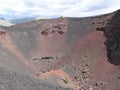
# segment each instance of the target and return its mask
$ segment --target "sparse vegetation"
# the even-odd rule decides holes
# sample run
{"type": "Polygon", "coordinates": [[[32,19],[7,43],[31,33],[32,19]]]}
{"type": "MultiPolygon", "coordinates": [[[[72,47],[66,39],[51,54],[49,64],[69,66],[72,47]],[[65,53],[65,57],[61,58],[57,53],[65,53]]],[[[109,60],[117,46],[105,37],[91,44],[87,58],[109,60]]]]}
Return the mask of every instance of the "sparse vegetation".
{"type": "Polygon", "coordinates": [[[41,34],[47,36],[48,34],[48,32],[46,31],[42,31],[41,34]]]}
{"type": "Polygon", "coordinates": [[[69,82],[69,80],[67,76],[66,75],[64,79],[61,79],[65,82],[64,83],[68,84],[69,82]]]}
{"type": "Polygon", "coordinates": [[[57,31],[58,33],[62,35],[63,33],[64,35],[64,31],[57,31]]]}
{"type": "Polygon", "coordinates": [[[103,27],[97,27],[96,30],[99,31],[104,31],[106,29],[103,27]]]}

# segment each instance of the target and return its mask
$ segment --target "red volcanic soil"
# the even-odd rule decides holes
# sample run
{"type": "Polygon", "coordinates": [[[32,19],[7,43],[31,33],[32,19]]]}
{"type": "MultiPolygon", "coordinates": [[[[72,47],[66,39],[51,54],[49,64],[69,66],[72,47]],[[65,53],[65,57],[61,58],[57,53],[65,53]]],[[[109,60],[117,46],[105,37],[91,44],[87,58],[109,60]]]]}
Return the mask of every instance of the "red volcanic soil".
{"type": "Polygon", "coordinates": [[[120,19],[120,10],[113,13],[100,16],[83,18],[64,18],[50,19],[36,20],[26,23],[22,24],[18,24],[10,27],[1,27],[0,30],[0,90],[58,90],[120,90],[120,32],[120,27],[119,23],[120,19]],[[5,82],[6,79],[9,82],[5,82]]]}

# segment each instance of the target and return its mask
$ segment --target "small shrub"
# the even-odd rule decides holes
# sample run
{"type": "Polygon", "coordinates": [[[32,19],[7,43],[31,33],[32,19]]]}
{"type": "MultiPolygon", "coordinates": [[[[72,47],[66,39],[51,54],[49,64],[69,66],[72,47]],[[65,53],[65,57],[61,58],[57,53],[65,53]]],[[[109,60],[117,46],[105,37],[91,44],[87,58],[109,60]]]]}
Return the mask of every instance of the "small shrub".
{"type": "Polygon", "coordinates": [[[67,84],[69,83],[69,81],[67,77],[66,75],[64,80],[63,78],[62,80],[67,84]]]}
{"type": "Polygon", "coordinates": [[[42,31],[41,34],[44,35],[48,35],[48,32],[46,31],[42,31]]]}
{"type": "Polygon", "coordinates": [[[99,31],[104,31],[106,29],[103,27],[97,27],[96,30],[99,31]]]}
{"type": "Polygon", "coordinates": [[[62,35],[63,33],[64,35],[64,31],[58,31],[58,33],[62,35]]]}

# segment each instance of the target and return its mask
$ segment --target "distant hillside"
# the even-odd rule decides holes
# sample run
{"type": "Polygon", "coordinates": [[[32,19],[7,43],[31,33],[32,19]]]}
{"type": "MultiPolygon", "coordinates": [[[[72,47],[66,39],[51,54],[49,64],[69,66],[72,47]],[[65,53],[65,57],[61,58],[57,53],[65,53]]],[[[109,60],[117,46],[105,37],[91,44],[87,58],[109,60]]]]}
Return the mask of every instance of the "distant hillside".
{"type": "Polygon", "coordinates": [[[7,20],[3,18],[0,18],[0,26],[9,26],[13,25],[10,20],[7,20]]]}
{"type": "Polygon", "coordinates": [[[12,24],[15,24],[24,23],[34,20],[36,18],[31,17],[28,17],[24,18],[12,19],[10,20],[12,24]]]}
{"type": "Polygon", "coordinates": [[[42,19],[47,17],[26,17],[24,18],[20,18],[12,19],[8,19],[0,18],[0,26],[9,26],[18,24],[22,23],[26,23],[32,21],[33,20],[37,20],[42,19]]]}

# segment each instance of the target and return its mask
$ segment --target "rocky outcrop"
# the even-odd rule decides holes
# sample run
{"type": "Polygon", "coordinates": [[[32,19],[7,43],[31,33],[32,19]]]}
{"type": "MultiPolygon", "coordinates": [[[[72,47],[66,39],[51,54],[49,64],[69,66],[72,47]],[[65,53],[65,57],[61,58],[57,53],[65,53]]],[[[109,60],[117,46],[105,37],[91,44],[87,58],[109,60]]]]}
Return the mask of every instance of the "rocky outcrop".
{"type": "Polygon", "coordinates": [[[64,34],[64,31],[67,25],[66,24],[64,21],[65,20],[59,19],[57,20],[51,24],[46,25],[43,29],[41,33],[41,35],[42,35],[46,36],[50,34],[54,34],[57,33],[61,35],[64,34]]]}
{"type": "Polygon", "coordinates": [[[107,38],[105,44],[107,48],[108,61],[112,63],[112,64],[119,65],[120,65],[120,11],[119,9],[116,13],[115,11],[115,15],[111,18],[110,22],[108,22],[108,24],[104,27],[100,27],[96,28],[96,30],[101,31],[103,31],[106,38],[107,38]]]}

